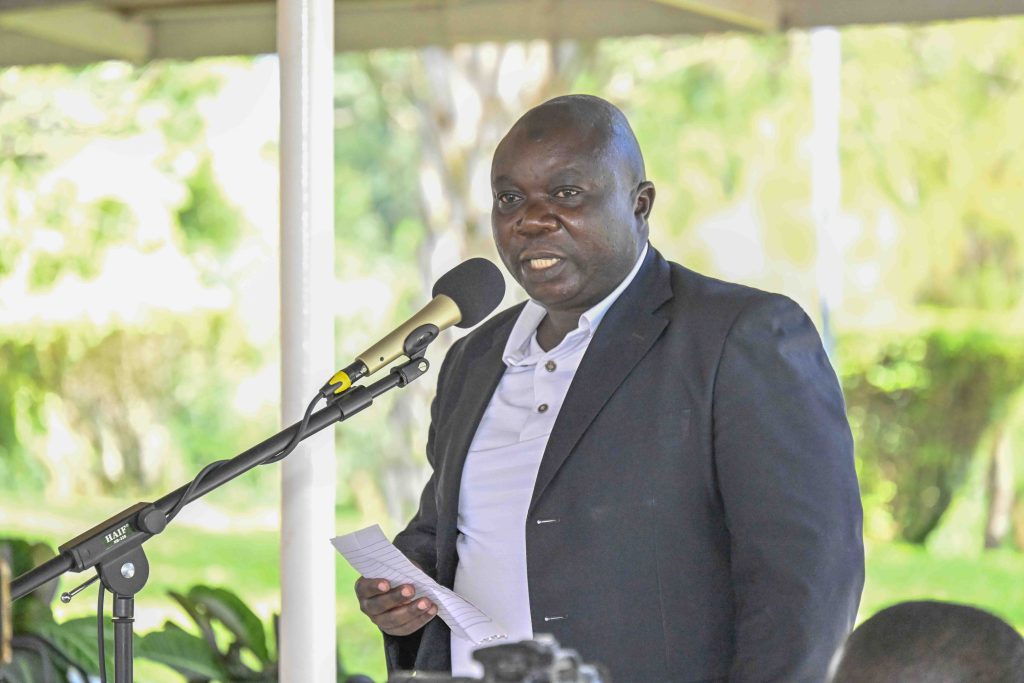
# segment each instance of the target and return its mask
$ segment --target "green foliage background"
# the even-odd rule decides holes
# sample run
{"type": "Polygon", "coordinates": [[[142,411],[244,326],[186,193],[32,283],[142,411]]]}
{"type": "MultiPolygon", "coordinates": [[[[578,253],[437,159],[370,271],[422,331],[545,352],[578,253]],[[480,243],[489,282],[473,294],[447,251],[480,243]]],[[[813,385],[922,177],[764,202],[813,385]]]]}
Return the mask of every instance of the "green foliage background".
{"type": "MultiPolygon", "coordinates": [[[[229,187],[212,144],[207,110],[235,80],[260,72],[265,61],[232,59],[135,67],[113,63],[75,69],[56,67],[0,70],[0,294],[37,297],[98,281],[109,257],[170,252],[209,296],[191,311],[148,306],[135,316],[101,315],[90,306],[64,317],[47,310],[7,318],[0,304],[0,529],[57,544],[138,498],[159,496],[213,459],[238,453],[278,429],[275,387],[264,382],[254,408],[236,412],[240,387],[255,376],[276,374],[277,342],[255,332],[240,308],[251,282],[276,278],[275,247],[229,187]],[[118,169],[109,169],[109,191],[98,196],[61,171],[94,142],[133,138],[150,140],[160,225],[140,216],[138,198],[120,195],[118,169]],[[55,448],[54,433],[70,433],[73,456],[55,448]]],[[[865,504],[869,567],[862,616],[903,598],[939,597],[985,605],[1024,629],[1023,487],[1015,474],[1011,527],[1000,550],[982,551],[990,491],[989,460],[997,433],[1007,440],[1017,472],[1024,471],[1024,226],[1024,20],[1010,19],[907,28],[861,28],[842,31],[842,213],[834,235],[843,260],[842,297],[831,312],[836,364],[846,392],[865,504]]],[[[707,273],[786,293],[820,316],[816,270],[817,238],[810,207],[811,47],[806,33],[779,35],[620,39],[583,47],[572,89],[604,95],[624,108],[646,153],[648,175],[659,187],[651,241],[668,256],[707,273]]],[[[339,283],[386,282],[386,316],[356,307],[337,319],[340,359],[422,303],[422,252],[430,241],[421,181],[428,91],[422,55],[411,51],[339,55],[335,80],[336,260],[339,283]]],[[[276,470],[264,468],[205,498],[206,524],[185,521],[148,546],[160,571],[139,601],[154,629],[168,616],[187,625],[186,614],[163,594],[199,583],[233,586],[265,621],[277,605],[276,470]],[[210,551],[199,566],[189,554],[199,541],[210,551]]],[[[373,519],[395,531],[402,517],[387,506],[396,479],[422,476],[425,405],[399,415],[392,397],[339,432],[339,531],[373,519]]],[[[359,615],[348,591],[354,577],[339,564],[339,618],[345,667],[383,677],[378,637],[359,615]]],[[[276,155],[276,129],[254,139],[269,163],[276,155]]],[[[276,302],[267,301],[263,317],[276,325],[276,302]]],[[[61,617],[88,613],[89,606],[73,604],[61,617]]],[[[467,252],[495,255],[467,239],[467,252]]],[[[450,159],[453,168],[465,173],[465,159],[450,159]]]]}

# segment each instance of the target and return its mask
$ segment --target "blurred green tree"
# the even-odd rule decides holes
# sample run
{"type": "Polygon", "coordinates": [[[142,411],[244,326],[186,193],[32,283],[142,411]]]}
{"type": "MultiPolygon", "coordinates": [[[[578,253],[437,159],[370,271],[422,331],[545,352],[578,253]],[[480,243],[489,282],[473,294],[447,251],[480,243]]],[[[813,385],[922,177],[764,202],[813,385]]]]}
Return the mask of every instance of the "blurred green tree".
{"type": "Polygon", "coordinates": [[[77,70],[63,67],[16,68],[0,72],[0,168],[0,290],[4,299],[0,354],[3,398],[0,402],[0,470],[5,473],[0,486],[22,490],[44,486],[61,493],[129,487],[137,492],[185,475],[189,465],[212,459],[267,431],[260,425],[226,418],[238,381],[263,363],[262,353],[246,339],[228,303],[237,284],[226,274],[225,263],[251,228],[220,190],[210,162],[200,104],[223,86],[217,70],[189,64],[156,63],[141,67],[106,62],[77,70]],[[177,288],[199,305],[188,311],[169,298],[177,288]],[[109,152],[127,141],[135,152],[128,155],[109,152]],[[114,158],[131,160],[130,168],[113,166],[114,158]]]}
{"type": "MultiPolygon", "coordinates": [[[[361,280],[386,273],[391,291],[377,295],[389,304],[389,318],[398,321],[423,305],[434,280],[465,257],[475,255],[494,256],[490,235],[489,157],[501,135],[524,110],[562,91],[587,61],[590,49],[573,44],[538,43],[465,45],[449,49],[434,48],[402,53],[379,52],[338,57],[335,82],[337,259],[339,280],[357,292],[361,280]]],[[[381,410],[349,425],[339,437],[341,476],[358,479],[359,504],[368,511],[387,514],[396,524],[407,518],[417,503],[425,473],[423,450],[432,380],[411,385],[400,400],[391,395],[382,400],[381,410]]],[[[366,313],[344,313],[338,353],[353,353],[376,334],[366,313]]],[[[431,349],[430,358],[440,359],[452,338],[449,333],[431,349]]]]}
{"type": "Polygon", "coordinates": [[[844,372],[843,383],[859,456],[859,475],[865,499],[885,508],[891,517],[894,533],[907,542],[923,543],[937,526],[966,479],[969,467],[984,436],[1006,416],[1024,369],[1024,339],[1018,336],[1003,337],[986,330],[951,331],[940,329],[902,339],[843,339],[841,363],[844,372]]]}
{"type": "MultiPolygon", "coordinates": [[[[1024,55],[1024,21],[1015,19],[903,28],[854,29],[844,32],[842,164],[844,176],[844,207],[851,217],[846,247],[847,293],[843,324],[853,333],[847,343],[857,345],[868,335],[891,339],[892,349],[925,349],[923,358],[878,355],[879,373],[890,366],[919,368],[929,387],[867,397],[860,379],[850,395],[851,415],[862,414],[868,427],[860,444],[862,475],[867,481],[887,481],[882,504],[895,512],[902,537],[922,542],[955,495],[974,496],[963,477],[974,458],[988,457],[986,546],[998,545],[1010,530],[1011,510],[1017,505],[1011,430],[1013,396],[1024,387],[1017,355],[1024,323],[1024,179],[1024,55]],[[907,400],[915,407],[888,426],[878,425],[890,400],[907,400]],[[910,449],[897,457],[894,448],[897,442],[910,449]]],[[[857,375],[868,368],[859,364],[849,370],[857,375]]]]}

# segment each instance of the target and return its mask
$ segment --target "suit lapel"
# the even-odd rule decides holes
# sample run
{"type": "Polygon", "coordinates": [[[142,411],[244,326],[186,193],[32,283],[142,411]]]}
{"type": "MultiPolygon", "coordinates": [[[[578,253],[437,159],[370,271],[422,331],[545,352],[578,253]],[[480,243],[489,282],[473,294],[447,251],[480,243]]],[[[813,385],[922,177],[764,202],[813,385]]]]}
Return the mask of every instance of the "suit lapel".
{"type": "Polygon", "coordinates": [[[650,349],[667,325],[668,320],[653,313],[672,296],[667,262],[651,247],[643,265],[634,280],[607,312],[588,348],[567,393],[547,444],[538,473],[529,509],[531,514],[550,482],[614,391],[650,349]]]}
{"type": "Polygon", "coordinates": [[[440,510],[439,529],[455,529],[462,475],[469,448],[487,405],[505,370],[502,355],[506,341],[522,307],[521,305],[511,311],[507,322],[496,327],[491,336],[490,343],[475,357],[467,360],[466,368],[462,378],[469,381],[459,381],[461,392],[457,399],[449,421],[451,425],[450,438],[445,448],[448,455],[442,459],[442,468],[439,494],[446,501],[440,510]]]}

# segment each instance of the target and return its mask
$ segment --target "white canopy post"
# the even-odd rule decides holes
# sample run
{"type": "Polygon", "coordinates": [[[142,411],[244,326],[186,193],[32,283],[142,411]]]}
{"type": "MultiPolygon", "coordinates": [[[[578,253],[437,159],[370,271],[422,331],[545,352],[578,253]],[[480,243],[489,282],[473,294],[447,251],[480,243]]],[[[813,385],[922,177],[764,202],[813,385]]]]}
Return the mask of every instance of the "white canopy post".
{"type": "MultiPolygon", "coordinates": [[[[281,328],[282,416],[285,425],[299,421],[308,402],[334,372],[334,330],[332,293],[334,289],[333,112],[334,9],[332,0],[281,0],[277,5],[277,40],[280,70],[281,328]]],[[[282,464],[281,515],[281,577],[280,680],[284,683],[334,683],[336,676],[335,553],[328,539],[334,536],[336,470],[333,429],[327,429],[303,442],[282,464]]]]}
{"type": "Polygon", "coordinates": [[[819,28],[811,31],[811,80],[814,126],[812,138],[812,210],[816,231],[817,255],[816,259],[817,284],[820,304],[821,332],[827,353],[833,357],[834,345],[832,322],[832,313],[841,295],[842,265],[837,242],[837,233],[841,194],[841,172],[839,155],[841,71],[840,35],[835,28],[819,28]]]}

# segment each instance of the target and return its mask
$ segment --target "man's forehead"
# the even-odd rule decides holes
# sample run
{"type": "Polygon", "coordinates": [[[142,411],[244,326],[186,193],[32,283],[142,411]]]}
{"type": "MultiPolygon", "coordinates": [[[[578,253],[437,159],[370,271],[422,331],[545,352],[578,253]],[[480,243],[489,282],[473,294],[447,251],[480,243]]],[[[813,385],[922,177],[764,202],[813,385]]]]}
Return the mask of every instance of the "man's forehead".
{"type": "Polygon", "coordinates": [[[521,143],[527,141],[537,143],[559,141],[571,144],[585,144],[590,147],[606,145],[612,133],[610,127],[600,124],[591,117],[577,115],[567,107],[543,106],[530,111],[514,124],[507,137],[516,139],[521,143]]]}
{"type": "MultiPolygon", "coordinates": [[[[535,165],[529,168],[517,167],[504,167],[500,169],[495,168],[496,174],[492,176],[492,183],[496,185],[513,184],[520,180],[523,172],[531,174],[541,172],[544,176],[545,181],[555,183],[568,183],[579,182],[593,179],[596,173],[603,176],[602,167],[583,168],[576,164],[544,163],[540,169],[535,165]]],[[[554,162],[554,159],[546,161],[554,162]]]]}
{"type": "Polygon", "coordinates": [[[495,165],[520,162],[528,160],[534,163],[548,161],[566,168],[575,168],[580,171],[588,170],[593,163],[602,159],[608,147],[607,141],[603,136],[571,126],[558,125],[532,126],[520,126],[516,125],[499,144],[494,157],[495,165]]]}
{"type": "Polygon", "coordinates": [[[492,165],[492,183],[516,182],[532,176],[543,176],[545,182],[570,182],[595,179],[608,175],[608,159],[601,145],[588,144],[584,141],[567,137],[545,137],[539,140],[508,136],[496,151],[492,165]]]}
{"type": "Polygon", "coordinates": [[[622,114],[609,103],[589,96],[568,96],[549,101],[527,112],[513,126],[495,150],[492,166],[492,181],[496,181],[512,167],[527,165],[537,168],[576,165],[588,176],[611,174],[628,176],[631,183],[644,179],[643,161],[636,140],[622,114]]]}

